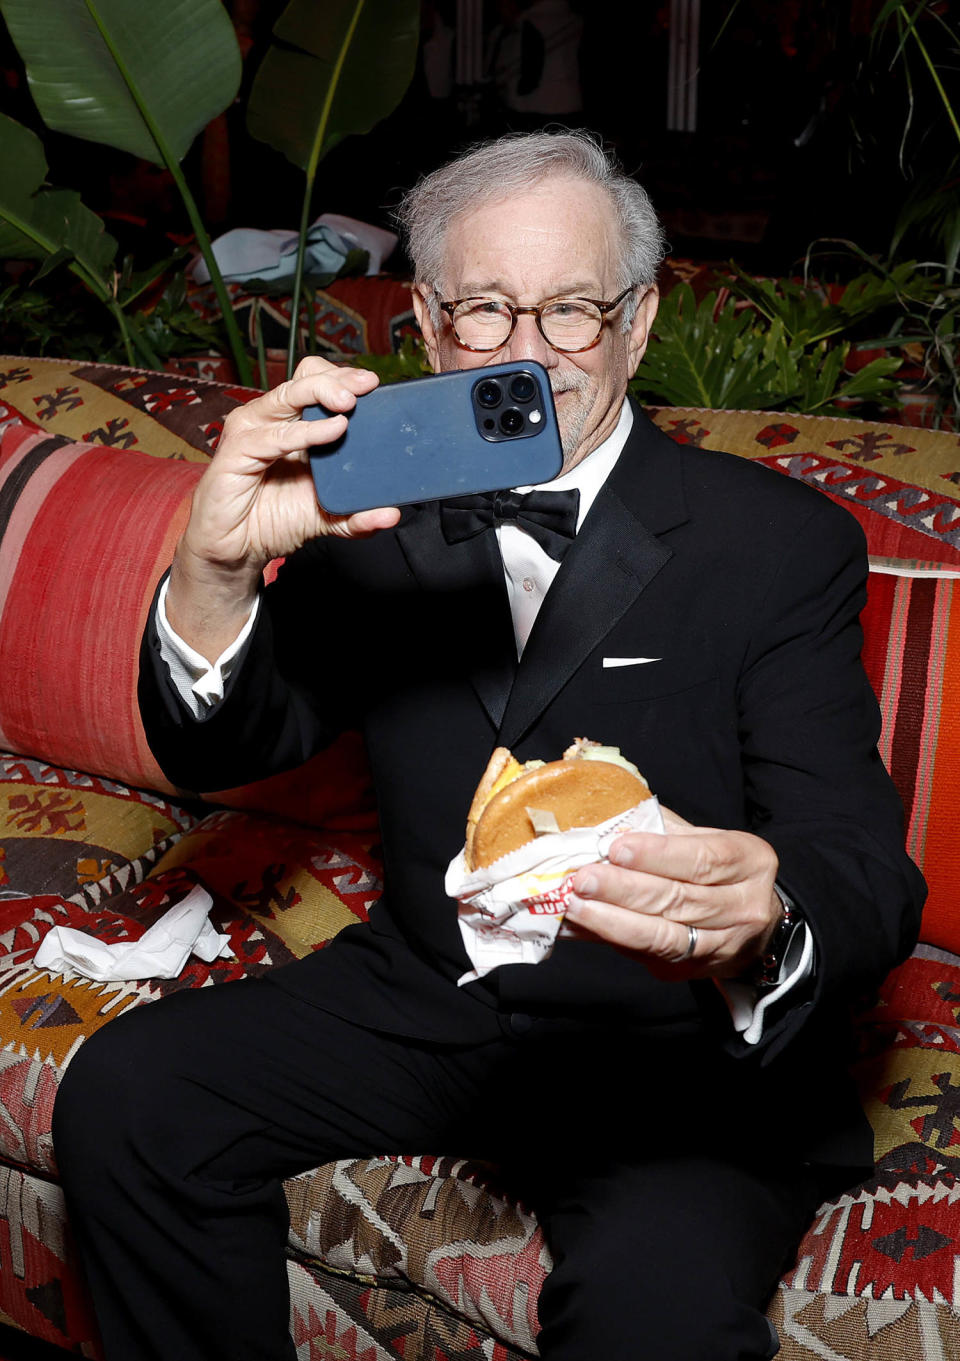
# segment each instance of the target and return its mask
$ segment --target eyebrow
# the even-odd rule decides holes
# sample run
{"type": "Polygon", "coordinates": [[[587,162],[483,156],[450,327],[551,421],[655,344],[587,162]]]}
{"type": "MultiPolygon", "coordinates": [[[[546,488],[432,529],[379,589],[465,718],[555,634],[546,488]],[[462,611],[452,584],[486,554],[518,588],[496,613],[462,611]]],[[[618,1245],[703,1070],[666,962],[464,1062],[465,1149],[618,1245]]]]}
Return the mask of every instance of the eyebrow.
{"type": "MultiPolygon", "coordinates": [[[[548,294],[546,298],[577,297],[586,297],[591,298],[599,296],[600,285],[595,281],[591,282],[578,281],[559,288],[548,294]]],[[[457,296],[464,297],[477,297],[492,294],[501,294],[506,297],[512,296],[510,289],[501,280],[492,280],[475,284],[471,283],[463,285],[463,291],[457,296]]]]}

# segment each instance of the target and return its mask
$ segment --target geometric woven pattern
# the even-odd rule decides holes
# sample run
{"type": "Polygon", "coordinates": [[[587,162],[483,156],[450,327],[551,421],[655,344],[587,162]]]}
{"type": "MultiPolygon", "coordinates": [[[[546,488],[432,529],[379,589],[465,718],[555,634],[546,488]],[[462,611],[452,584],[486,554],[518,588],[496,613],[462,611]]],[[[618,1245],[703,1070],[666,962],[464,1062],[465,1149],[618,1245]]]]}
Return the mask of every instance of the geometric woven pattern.
{"type": "Polygon", "coordinates": [[[361,1281],[290,1260],[287,1267],[291,1290],[291,1331],[298,1361],[396,1361],[399,1357],[411,1361],[524,1361],[525,1355],[445,1309],[426,1293],[397,1281],[361,1281]]]}
{"type": "Polygon", "coordinates": [[[960,566],[960,438],[940,432],[792,413],[714,412],[696,409],[648,408],[648,412],[656,424],[679,443],[717,450],[730,450],[815,486],[853,514],[865,528],[872,559],[890,559],[901,567],[921,565],[960,566]]]}
{"type": "Polygon", "coordinates": [[[490,1173],[483,1165],[446,1158],[343,1160],[287,1183],[293,1245],[307,1261],[315,1260],[328,1269],[401,1285],[415,1281],[419,1292],[528,1353],[536,1351],[536,1300],[551,1261],[535,1219],[490,1184],[490,1173]]]}
{"type": "MultiPolygon", "coordinates": [[[[300,771],[282,791],[245,790],[206,816],[156,792],[134,734],[130,657],[165,544],[152,561],[139,532],[173,485],[182,506],[227,410],[254,394],[181,377],[60,361],[0,360],[0,480],[0,646],[17,666],[18,692],[0,694],[0,727],[25,754],[0,759],[0,1313],[39,1337],[97,1355],[95,1331],[77,1275],[50,1143],[50,1115],[59,1075],[86,1036],[121,1012],[180,988],[211,986],[303,956],[367,911],[380,888],[360,744],[349,734],[334,778],[300,771]],[[102,985],[56,977],[33,968],[34,949],[52,923],[73,924],[109,940],[133,939],[197,881],[211,891],[213,925],[230,936],[234,959],[189,962],[178,980],[102,985]],[[84,635],[72,609],[56,610],[78,580],[100,575],[109,609],[87,614],[84,635]],[[99,469],[106,490],[129,487],[128,510],[104,531],[102,509],[75,468],[99,469]],[[52,562],[49,526],[89,514],[87,535],[62,536],[52,562]],[[62,658],[83,656],[83,680],[62,674],[62,658]],[[41,616],[57,624],[47,635],[32,622],[41,616]]],[[[858,1018],[857,1078],[874,1128],[878,1167],[871,1181],[822,1207],[769,1311],[782,1336],[783,1361],[932,1361],[960,1355],[957,1173],[960,1169],[960,957],[923,945],[858,1018]]],[[[299,1361],[517,1361],[536,1354],[536,1297],[550,1261],[535,1219],[498,1187],[490,1168],[448,1156],[414,1156],[344,1160],[290,1181],[292,1332],[299,1361]]],[[[740,453],[812,483],[852,509],[865,527],[877,567],[869,585],[866,662],[885,714],[884,756],[907,800],[912,839],[948,921],[954,914],[951,816],[959,804],[953,783],[955,673],[960,453],[955,437],[825,418],[660,410],[654,418],[678,438],[740,453]],[[941,575],[912,576],[919,563],[941,575]]],[[[374,648],[359,626],[348,637],[353,649],[374,648]]]]}
{"type": "Polygon", "coordinates": [[[0,400],[9,403],[38,427],[82,443],[141,452],[151,457],[206,463],[221,433],[225,416],[232,408],[256,395],[248,390],[117,365],[94,365],[73,360],[0,356],[0,400]]]}
{"type": "Polygon", "coordinates": [[[143,877],[142,868],[132,864],[82,888],[70,898],[54,895],[0,899],[0,1154],[22,1165],[50,1174],[50,1116],[58,1078],[83,1040],[115,1015],[178,990],[213,985],[260,974],[320,947],[348,922],[365,919],[380,890],[377,858],[368,840],[339,832],[334,840],[317,830],[227,810],[212,814],[166,851],[143,877]],[[198,882],[208,889],[214,902],[209,916],[216,930],[228,934],[233,955],[206,963],[192,955],[177,978],[105,983],[51,974],[32,963],[37,947],[52,925],[75,927],[111,944],[136,939],[198,882]]]}
{"type": "Polygon", "coordinates": [[[70,897],[107,878],[115,870],[125,869],[128,881],[132,863],[144,861],[140,879],[165,849],[197,821],[196,816],[165,797],[23,757],[0,753],[0,896],[54,894],[70,897]]]}
{"type": "Polygon", "coordinates": [[[94,1347],[97,1332],[92,1308],[81,1284],[60,1186],[16,1168],[0,1166],[0,1214],[4,1219],[0,1235],[0,1320],[20,1327],[47,1342],[67,1346],[83,1344],[84,1355],[100,1355],[94,1347]]]}
{"type": "MultiPolygon", "coordinates": [[[[315,353],[334,361],[350,360],[365,354],[385,354],[399,352],[405,336],[418,336],[411,300],[411,284],[385,277],[359,277],[335,280],[324,289],[317,290],[309,305],[305,299],[300,304],[299,325],[301,351],[315,353]]],[[[238,283],[227,285],[236,319],[252,350],[260,339],[266,348],[286,351],[289,337],[292,298],[288,296],[251,295],[238,283]]],[[[214,319],[222,314],[211,285],[190,285],[187,293],[190,304],[203,318],[214,319]]]]}
{"type": "Polygon", "coordinates": [[[854,1069],[875,1135],[876,1174],[870,1181],[823,1206],[799,1249],[796,1267],[784,1278],[770,1314],[782,1336],[784,1361],[843,1361],[951,1358],[960,1355],[960,1068],[960,958],[924,945],[886,980],[876,1005],[857,1019],[863,1055],[854,1069]]]}

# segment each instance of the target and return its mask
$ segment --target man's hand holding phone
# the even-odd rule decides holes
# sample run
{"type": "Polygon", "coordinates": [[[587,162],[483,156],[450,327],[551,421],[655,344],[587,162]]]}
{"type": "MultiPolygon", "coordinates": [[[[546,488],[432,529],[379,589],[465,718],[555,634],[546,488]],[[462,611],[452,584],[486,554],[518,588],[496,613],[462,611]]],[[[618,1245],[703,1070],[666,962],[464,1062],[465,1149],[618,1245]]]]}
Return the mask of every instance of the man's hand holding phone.
{"type": "Polygon", "coordinates": [[[367,370],[339,367],[315,356],[302,360],[293,378],[227,415],[219,445],[194,494],[189,522],[175,554],[166,603],[168,621],[181,638],[213,662],[239,633],[256,599],[261,573],[269,560],[290,554],[309,540],[324,534],[358,539],[397,524],[401,513],[394,507],[371,509],[346,516],[330,515],[318,503],[308,460],[310,447],[332,443],[342,436],[357,398],[377,387],[378,377],[367,370]],[[319,403],[334,414],[323,420],[303,421],[303,407],[319,403]]]}

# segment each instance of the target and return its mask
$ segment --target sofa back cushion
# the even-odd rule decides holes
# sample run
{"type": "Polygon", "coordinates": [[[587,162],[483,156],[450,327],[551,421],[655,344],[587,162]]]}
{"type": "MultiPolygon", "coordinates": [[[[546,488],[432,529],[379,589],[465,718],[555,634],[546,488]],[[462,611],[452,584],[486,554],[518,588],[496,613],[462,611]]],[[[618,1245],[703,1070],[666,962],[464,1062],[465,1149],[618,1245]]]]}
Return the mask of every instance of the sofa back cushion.
{"type": "Polygon", "coordinates": [[[17,752],[41,756],[54,764],[104,774],[129,783],[168,788],[148,749],[136,713],[137,653],[132,641],[141,634],[156,581],[165,570],[187,518],[190,496],[202,470],[199,464],[173,462],[46,434],[4,407],[0,411],[5,427],[0,448],[0,651],[4,660],[4,681],[0,703],[0,745],[17,752]]]}
{"type": "MultiPolygon", "coordinates": [[[[256,395],[250,390],[113,366],[18,358],[0,360],[0,652],[3,658],[3,684],[0,688],[0,748],[143,788],[174,792],[149,751],[139,717],[136,696],[138,644],[157,582],[169,564],[189,513],[190,499],[230,409],[256,395]]],[[[350,732],[306,767],[238,789],[209,793],[208,799],[235,807],[265,810],[317,826],[369,828],[376,822],[368,771],[359,735],[350,732]]]]}

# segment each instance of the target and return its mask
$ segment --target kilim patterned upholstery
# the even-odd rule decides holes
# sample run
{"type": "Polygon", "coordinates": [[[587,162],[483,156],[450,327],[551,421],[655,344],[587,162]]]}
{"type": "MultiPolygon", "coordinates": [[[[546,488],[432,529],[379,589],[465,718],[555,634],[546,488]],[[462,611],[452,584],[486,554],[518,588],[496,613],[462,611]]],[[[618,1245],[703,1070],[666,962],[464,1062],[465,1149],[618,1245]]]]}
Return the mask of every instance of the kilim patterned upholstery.
{"type": "MultiPolygon", "coordinates": [[[[386,276],[339,278],[300,303],[299,334],[301,353],[312,344],[314,352],[334,361],[353,359],[366,353],[383,354],[399,351],[406,336],[419,336],[412,307],[410,282],[386,276]]],[[[226,286],[238,324],[251,350],[257,350],[258,331],[265,349],[287,352],[292,306],[292,296],[250,295],[240,283],[230,283],[226,286]]],[[[211,285],[189,285],[188,301],[203,319],[215,320],[222,312],[211,285]]]]}
{"type": "MultiPolygon", "coordinates": [[[[214,986],[319,948],[347,922],[363,918],[379,890],[376,838],[361,743],[350,733],[325,762],[204,804],[169,788],[145,749],[133,699],[136,644],[153,589],[185,517],[187,499],[230,409],[255,395],[239,388],[126,368],[0,357],[0,748],[0,1093],[0,1319],[69,1350],[97,1357],[96,1329],[74,1259],[49,1133],[58,1077],[86,1036],[120,1012],[182,987],[214,986]],[[51,924],[74,924],[111,940],[132,939],[199,881],[212,895],[214,925],[230,935],[235,959],[190,962],[177,980],[102,986],[37,971],[32,954],[51,924]]],[[[878,1165],[875,1178],[823,1207],[770,1307],[786,1361],[934,1361],[960,1354],[960,1214],[960,932],[954,907],[957,860],[952,831],[960,804],[960,603],[960,442],[955,435],[788,414],[661,410],[652,415],[675,439],[733,451],[818,486],[857,515],[867,532],[872,560],[863,654],[884,713],[883,753],[908,809],[910,845],[932,884],[921,946],[874,997],[859,1002],[857,1078],[874,1127],[878,1165]]],[[[516,1361],[536,1355],[536,1298],[551,1261],[534,1217],[497,1185],[496,1169],[456,1158],[457,1150],[384,1150],[382,1157],[333,1163],[289,1182],[292,1331],[300,1361],[516,1361]]],[[[342,649],[373,648],[358,621],[330,620],[332,665],[342,649]]]]}

